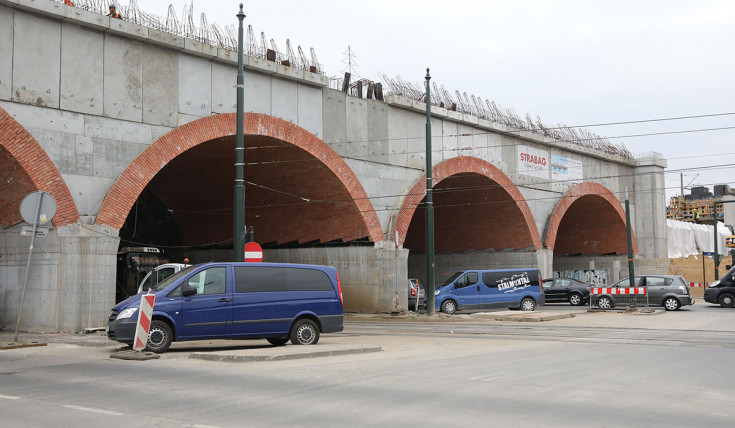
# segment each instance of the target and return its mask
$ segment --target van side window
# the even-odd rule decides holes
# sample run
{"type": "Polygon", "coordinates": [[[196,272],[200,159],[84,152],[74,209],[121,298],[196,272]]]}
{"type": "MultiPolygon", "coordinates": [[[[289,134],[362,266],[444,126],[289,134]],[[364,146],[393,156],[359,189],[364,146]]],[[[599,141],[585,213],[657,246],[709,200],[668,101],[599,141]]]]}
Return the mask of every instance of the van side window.
{"type": "Polygon", "coordinates": [[[286,291],[286,279],[284,269],[279,267],[249,266],[235,266],[235,280],[236,284],[235,289],[236,293],[257,292],[286,291]]]}
{"type": "Polygon", "coordinates": [[[322,271],[313,269],[289,268],[284,268],[286,280],[286,289],[289,291],[333,291],[334,289],[330,280],[326,273],[322,271]]]}
{"type": "Polygon", "coordinates": [[[497,288],[498,281],[500,277],[499,277],[497,273],[491,272],[483,272],[482,275],[482,281],[487,287],[492,288],[497,288]]]}
{"type": "Polygon", "coordinates": [[[194,287],[198,290],[195,296],[202,295],[224,294],[226,291],[226,267],[215,267],[213,268],[205,269],[194,275],[171,292],[167,297],[181,297],[183,287],[190,286],[194,287]]]}
{"type": "Polygon", "coordinates": [[[462,288],[474,285],[478,282],[478,276],[477,272],[470,272],[459,278],[455,283],[455,288],[462,288]]]}

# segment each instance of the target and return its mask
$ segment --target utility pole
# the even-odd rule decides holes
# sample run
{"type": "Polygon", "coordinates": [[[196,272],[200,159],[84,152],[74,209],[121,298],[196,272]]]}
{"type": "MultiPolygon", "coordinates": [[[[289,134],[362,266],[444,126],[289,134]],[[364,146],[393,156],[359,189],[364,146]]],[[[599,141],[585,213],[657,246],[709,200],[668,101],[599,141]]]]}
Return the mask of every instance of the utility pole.
{"type": "Polygon", "coordinates": [[[634,257],[633,252],[631,224],[630,223],[630,216],[629,199],[628,188],[626,185],[625,190],[625,204],[626,222],[627,244],[628,259],[629,275],[629,283],[630,287],[635,287],[634,257]]]}
{"type": "Polygon", "coordinates": [[[240,2],[240,9],[237,17],[239,21],[238,40],[238,64],[237,87],[236,140],[236,160],[235,164],[236,174],[234,192],[234,248],[233,261],[240,262],[244,261],[245,228],[245,193],[244,170],[244,79],[243,52],[243,21],[245,17],[243,10],[243,4],[240,2]]]}
{"type": "Polygon", "coordinates": [[[426,254],[427,276],[426,292],[427,294],[427,315],[434,315],[435,311],[435,301],[434,290],[435,286],[434,245],[434,219],[432,189],[432,166],[431,131],[431,124],[430,81],[429,68],[427,68],[426,81],[426,233],[426,254]]]}

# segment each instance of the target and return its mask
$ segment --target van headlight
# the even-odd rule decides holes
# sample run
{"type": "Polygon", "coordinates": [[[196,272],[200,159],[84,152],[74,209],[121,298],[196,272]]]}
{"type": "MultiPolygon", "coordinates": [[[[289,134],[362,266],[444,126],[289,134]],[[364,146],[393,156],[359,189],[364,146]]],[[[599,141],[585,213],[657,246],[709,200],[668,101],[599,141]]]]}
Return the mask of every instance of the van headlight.
{"type": "Polygon", "coordinates": [[[125,309],[119,313],[116,319],[117,320],[129,318],[139,309],[134,307],[133,308],[129,308],[125,309]]]}
{"type": "Polygon", "coordinates": [[[437,289],[437,291],[436,289],[434,293],[436,297],[437,296],[440,294],[441,290],[437,289]]]}

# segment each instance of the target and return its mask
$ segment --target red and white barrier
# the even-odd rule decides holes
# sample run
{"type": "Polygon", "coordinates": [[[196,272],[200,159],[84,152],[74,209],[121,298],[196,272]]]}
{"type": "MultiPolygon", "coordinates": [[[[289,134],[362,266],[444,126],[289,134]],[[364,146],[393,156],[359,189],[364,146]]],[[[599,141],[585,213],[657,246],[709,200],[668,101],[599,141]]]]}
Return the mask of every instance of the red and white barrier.
{"type": "Polygon", "coordinates": [[[142,351],[147,345],[148,336],[152,317],[152,313],[155,300],[155,294],[150,294],[149,290],[149,294],[143,295],[141,301],[138,317],[138,322],[136,326],[135,337],[133,349],[137,351],[142,351]]]}
{"type": "Polygon", "coordinates": [[[705,287],[705,288],[709,287],[709,284],[711,283],[690,283],[690,287],[697,288],[705,287]]]}
{"type": "Polygon", "coordinates": [[[599,294],[622,295],[647,295],[646,287],[626,287],[598,288],[590,288],[590,294],[599,294]]]}

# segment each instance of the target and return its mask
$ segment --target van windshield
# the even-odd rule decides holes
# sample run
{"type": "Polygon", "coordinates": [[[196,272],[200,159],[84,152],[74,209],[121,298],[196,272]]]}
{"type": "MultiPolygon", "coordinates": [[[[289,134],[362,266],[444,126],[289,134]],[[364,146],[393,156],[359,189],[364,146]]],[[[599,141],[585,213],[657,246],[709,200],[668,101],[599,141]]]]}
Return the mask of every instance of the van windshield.
{"type": "MultiPolygon", "coordinates": [[[[157,285],[151,288],[153,292],[161,291],[181,277],[187,274],[197,266],[189,266],[170,276],[163,281],[157,284],[157,285]]],[[[142,291],[147,292],[147,289],[142,291]]]]}
{"type": "Polygon", "coordinates": [[[441,285],[439,286],[442,287],[448,285],[455,281],[458,277],[462,275],[465,272],[456,272],[451,276],[441,285]]]}

